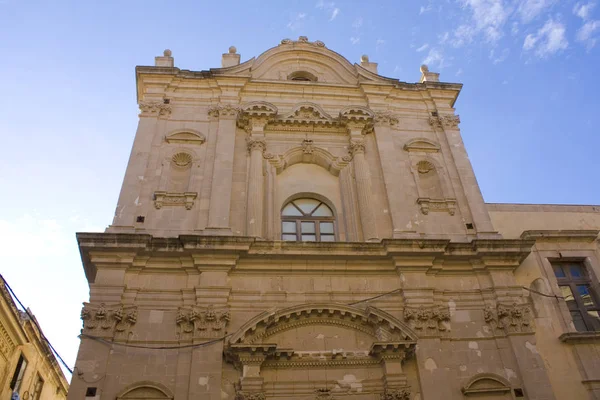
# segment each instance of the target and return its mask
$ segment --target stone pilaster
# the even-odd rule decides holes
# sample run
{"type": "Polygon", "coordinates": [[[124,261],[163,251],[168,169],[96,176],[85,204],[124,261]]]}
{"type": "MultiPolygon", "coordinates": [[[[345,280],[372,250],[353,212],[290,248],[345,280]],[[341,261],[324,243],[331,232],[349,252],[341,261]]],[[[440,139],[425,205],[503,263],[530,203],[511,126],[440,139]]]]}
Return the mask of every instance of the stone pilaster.
{"type": "Polygon", "coordinates": [[[369,168],[365,156],[365,142],[363,138],[350,140],[350,150],[353,156],[353,161],[355,176],[359,209],[364,241],[372,241],[378,239],[377,229],[371,196],[372,196],[371,183],[369,168]]]}
{"type": "Polygon", "coordinates": [[[218,118],[218,127],[210,199],[210,205],[207,230],[212,231],[216,234],[225,235],[231,235],[230,222],[230,215],[234,151],[236,127],[236,120],[238,112],[237,108],[230,105],[222,105],[209,109],[209,115],[214,118],[218,118]]]}
{"type": "Polygon", "coordinates": [[[431,116],[429,121],[431,126],[436,130],[444,132],[454,161],[469,208],[475,228],[478,233],[495,233],[490,217],[472,167],[462,140],[458,126],[460,119],[458,115],[445,115],[443,116],[431,116]]]}
{"type": "Polygon", "coordinates": [[[248,179],[247,214],[247,235],[253,237],[263,237],[263,230],[264,188],[263,165],[263,153],[266,147],[265,141],[261,139],[255,139],[249,136],[248,143],[248,147],[250,154],[250,161],[248,179]]]}

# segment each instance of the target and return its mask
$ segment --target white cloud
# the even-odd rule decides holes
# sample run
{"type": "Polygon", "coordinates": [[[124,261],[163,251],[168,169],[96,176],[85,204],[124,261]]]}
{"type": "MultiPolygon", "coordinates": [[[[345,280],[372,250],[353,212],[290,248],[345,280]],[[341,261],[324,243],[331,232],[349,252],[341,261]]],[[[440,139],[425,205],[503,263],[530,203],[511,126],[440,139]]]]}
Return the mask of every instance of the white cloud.
{"type": "Polygon", "coordinates": [[[290,22],[288,22],[287,26],[290,30],[294,31],[300,28],[301,27],[303,22],[306,17],[306,13],[301,12],[295,15],[290,22]]]}
{"type": "Polygon", "coordinates": [[[442,34],[438,35],[438,39],[440,44],[444,44],[448,41],[449,37],[449,32],[445,32],[442,34]]]}
{"type": "Polygon", "coordinates": [[[363,24],[363,18],[361,17],[359,17],[355,19],[352,25],[353,28],[355,29],[359,29],[363,24]]]}
{"type": "Polygon", "coordinates": [[[431,3],[424,7],[425,6],[421,6],[420,8],[419,15],[423,14],[432,10],[433,9],[433,5],[431,3]]]}
{"type": "Polygon", "coordinates": [[[580,42],[585,43],[588,50],[594,47],[598,39],[592,36],[600,29],[600,20],[592,20],[594,21],[589,21],[584,24],[577,32],[576,36],[576,40],[580,42]]]}
{"type": "Polygon", "coordinates": [[[393,71],[394,74],[400,73],[402,70],[402,69],[399,65],[395,65],[395,67],[393,71]]]}
{"type": "Polygon", "coordinates": [[[334,2],[326,2],[322,0],[319,0],[316,5],[316,8],[323,10],[329,14],[330,14],[329,21],[333,21],[336,18],[340,11],[340,8],[336,7],[334,2]]]}
{"type": "Polygon", "coordinates": [[[454,31],[453,35],[454,35],[450,42],[455,47],[461,47],[472,42],[475,35],[476,31],[472,26],[466,25],[461,25],[454,31]]]}
{"type": "Polygon", "coordinates": [[[377,39],[376,42],[376,50],[379,50],[381,46],[382,47],[386,42],[386,41],[382,39],[377,39]]]}
{"type": "Polygon", "coordinates": [[[426,43],[424,44],[420,47],[417,49],[416,50],[417,52],[421,52],[425,50],[430,46],[428,45],[430,44],[426,43]]]}
{"type": "Polygon", "coordinates": [[[422,61],[422,63],[431,67],[437,67],[442,68],[446,65],[444,56],[441,50],[437,48],[431,48],[428,53],[427,57],[422,61]]]}
{"type": "Polygon", "coordinates": [[[585,20],[589,18],[591,11],[595,6],[595,3],[591,2],[590,3],[584,4],[578,3],[574,6],[573,10],[573,14],[585,20]]]}
{"type": "Polygon", "coordinates": [[[513,22],[511,28],[511,34],[514,36],[518,34],[519,32],[519,24],[517,22],[513,22]]]}
{"type": "Polygon", "coordinates": [[[472,24],[460,26],[458,30],[458,34],[462,34],[462,37],[458,39],[456,43],[462,43],[458,45],[468,43],[465,33],[470,32],[468,37],[472,39],[475,33],[481,33],[488,42],[497,42],[502,36],[502,28],[508,18],[510,11],[504,5],[503,0],[461,0],[462,6],[471,10],[472,24]]]}
{"type": "Polygon", "coordinates": [[[495,48],[491,50],[489,56],[490,60],[492,60],[493,64],[497,64],[502,62],[506,60],[510,52],[510,48],[506,48],[500,52],[496,52],[495,48]]]}
{"type": "Polygon", "coordinates": [[[539,29],[536,34],[531,34],[527,35],[524,41],[523,48],[526,51],[533,51],[535,55],[541,58],[545,58],[567,48],[568,46],[568,42],[565,36],[566,30],[564,24],[549,19],[542,28],[539,29]]]}
{"type": "Polygon", "coordinates": [[[358,37],[351,37],[350,40],[352,44],[352,45],[356,45],[356,44],[360,43],[360,38],[358,37]]]}
{"type": "Polygon", "coordinates": [[[456,74],[454,75],[459,76],[463,74],[463,69],[461,68],[459,68],[456,73],[456,74]]]}
{"type": "Polygon", "coordinates": [[[520,0],[517,9],[517,13],[521,18],[523,22],[529,22],[550,8],[557,0],[520,0]]]}

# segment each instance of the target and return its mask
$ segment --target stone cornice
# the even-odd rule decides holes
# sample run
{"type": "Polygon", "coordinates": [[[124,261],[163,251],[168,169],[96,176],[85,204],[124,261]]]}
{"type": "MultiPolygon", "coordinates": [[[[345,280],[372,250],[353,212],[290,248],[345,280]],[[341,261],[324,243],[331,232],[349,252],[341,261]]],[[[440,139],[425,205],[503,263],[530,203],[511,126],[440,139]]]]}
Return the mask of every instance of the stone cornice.
{"type": "Polygon", "coordinates": [[[600,231],[596,230],[529,230],[523,232],[521,235],[521,239],[528,240],[562,242],[584,242],[589,243],[595,241],[598,237],[600,231]]]}
{"type": "Polygon", "coordinates": [[[558,337],[561,342],[568,343],[600,343],[600,332],[594,331],[587,332],[568,332],[563,334],[558,337]]]}
{"type": "MultiPolygon", "coordinates": [[[[478,270],[500,269],[514,271],[529,254],[535,241],[519,239],[477,239],[470,242],[461,243],[440,239],[385,239],[379,242],[298,242],[264,241],[246,237],[224,236],[182,235],[176,238],[159,238],[148,234],[104,233],[78,233],[77,237],[87,278],[93,283],[96,269],[100,266],[114,266],[126,268],[135,265],[135,259],[152,255],[161,257],[172,256],[178,259],[186,256],[198,261],[208,255],[223,262],[222,269],[236,268],[236,259],[248,259],[259,260],[263,258],[287,260],[292,258],[319,259],[329,260],[342,256],[349,261],[356,261],[377,258],[384,264],[403,270],[417,270],[432,274],[457,273],[472,273],[478,270]]],[[[273,269],[266,264],[253,263],[252,269],[260,268],[273,269]]],[[[213,268],[222,268],[215,264],[213,268]]]]}

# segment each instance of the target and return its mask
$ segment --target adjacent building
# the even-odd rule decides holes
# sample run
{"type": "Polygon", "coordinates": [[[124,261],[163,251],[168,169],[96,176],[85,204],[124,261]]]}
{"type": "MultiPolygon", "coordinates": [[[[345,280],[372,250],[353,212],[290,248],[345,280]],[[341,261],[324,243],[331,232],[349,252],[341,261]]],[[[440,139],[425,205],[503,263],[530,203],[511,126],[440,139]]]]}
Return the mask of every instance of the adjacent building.
{"type": "Polygon", "coordinates": [[[16,305],[6,286],[4,278],[0,275],[0,399],[11,399],[12,394],[16,392],[21,400],[62,400],[67,399],[68,383],[55,357],[45,339],[36,322],[32,320],[32,314],[19,310],[16,305]]]}
{"type": "Polygon", "coordinates": [[[104,233],[79,233],[77,237],[90,290],[90,300],[82,309],[83,330],[69,399],[208,399],[215,400],[354,399],[358,400],[559,399],[600,399],[600,303],[598,299],[600,206],[485,204],[464,147],[454,106],[463,85],[441,82],[438,75],[422,65],[420,82],[408,83],[378,75],[377,64],[364,57],[355,65],[320,42],[302,37],[282,43],[243,63],[234,46],[223,56],[222,67],[199,72],[177,68],[168,49],[152,66],[136,68],[139,123],[113,222],[104,233]]]}

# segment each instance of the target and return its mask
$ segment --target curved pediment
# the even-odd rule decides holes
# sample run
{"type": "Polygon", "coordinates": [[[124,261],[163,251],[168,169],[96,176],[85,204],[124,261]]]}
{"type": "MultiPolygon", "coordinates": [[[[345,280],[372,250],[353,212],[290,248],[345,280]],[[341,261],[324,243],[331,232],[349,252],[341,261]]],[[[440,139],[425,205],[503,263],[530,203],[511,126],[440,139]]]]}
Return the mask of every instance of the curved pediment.
{"type": "Polygon", "coordinates": [[[349,61],[339,54],[326,48],[324,43],[319,41],[309,42],[307,38],[301,36],[297,42],[287,39],[282,40],[281,44],[262,53],[254,62],[251,71],[252,79],[271,80],[287,80],[290,75],[300,72],[305,72],[315,77],[316,82],[358,85],[358,75],[355,68],[349,61]]]}
{"type": "Polygon", "coordinates": [[[277,114],[278,110],[276,106],[271,103],[266,102],[262,101],[256,101],[254,102],[247,103],[241,106],[241,110],[246,116],[257,117],[271,117],[277,114]]]}
{"type": "Polygon", "coordinates": [[[315,145],[313,141],[308,139],[303,141],[301,146],[291,148],[277,158],[273,157],[270,161],[275,167],[278,174],[282,172],[287,168],[293,165],[300,163],[317,164],[335,176],[339,176],[340,171],[351,161],[350,155],[336,157],[328,151],[315,145]]]}
{"type": "Polygon", "coordinates": [[[314,103],[305,102],[295,105],[291,112],[288,113],[281,116],[280,121],[282,122],[304,124],[333,125],[338,123],[318,105],[314,103]]]}
{"type": "Polygon", "coordinates": [[[435,142],[425,138],[415,138],[417,139],[412,139],[407,142],[404,146],[404,150],[411,152],[411,151],[416,152],[440,152],[440,145],[435,142]]]}
{"type": "Polygon", "coordinates": [[[195,130],[189,129],[180,129],[170,133],[165,136],[165,141],[170,144],[172,143],[195,144],[199,145],[205,142],[206,140],[205,136],[200,132],[195,130]]]}
{"type": "Polygon", "coordinates": [[[463,387],[462,390],[463,394],[467,395],[474,394],[482,394],[505,393],[511,391],[510,383],[502,377],[498,375],[490,373],[482,373],[473,376],[463,387]]]}
{"type": "Polygon", "coordinates": [[[417,335],[404,323],[387,313],[374,307],[368,307],[364,310],[341,304],[304,304],[276,311],[265,312],[253,318],[241,327],[230,339],[230,344],[254,344],[269,343],[269,338],[287,330],[312,325],[331,325],[359,331],[372,337],[374,342],[405,342],[416,343],[417,335]]]}

